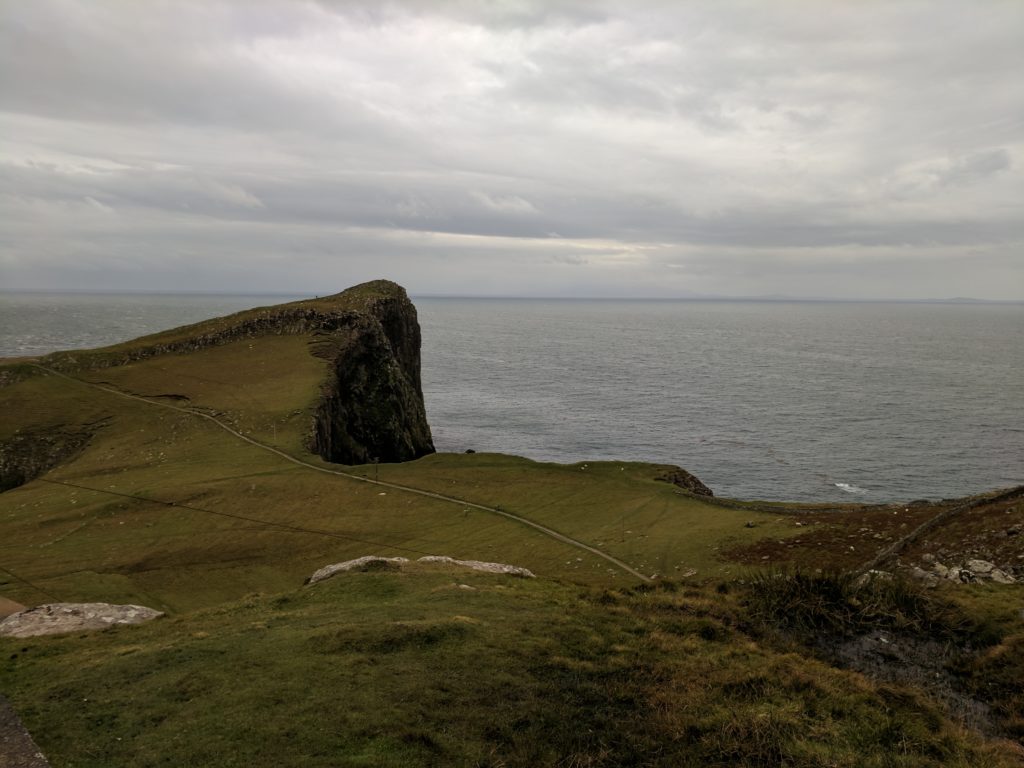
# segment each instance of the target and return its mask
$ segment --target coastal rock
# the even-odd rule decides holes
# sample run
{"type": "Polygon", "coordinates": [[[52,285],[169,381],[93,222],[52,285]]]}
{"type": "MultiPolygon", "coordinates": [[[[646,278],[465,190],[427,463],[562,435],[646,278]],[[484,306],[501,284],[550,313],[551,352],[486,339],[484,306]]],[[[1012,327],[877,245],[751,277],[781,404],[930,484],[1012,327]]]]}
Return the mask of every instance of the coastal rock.
{"type": "Polygon", "coordinates": [[[420,331],[415,308],[401,287],[386,281],[376,281],[347,290],[368,295],[360,310],[351,314],[344,325],[322,334],[315,343],[315,354],[329,360],[331,373],[321,392],[321,399],[315,413],[309,448],[327,461],[348,464],[409,461],[434,452],[431,433],[426,418],[420,378],[420,331]]]}
{"type": "Polygon", "coordinates": [[[672,467],[662,475],[654,478],[659,481],[670,483],[691,493],[696,495],[712,497],[714,496],[713,492],[695,476],[687,471],[679,467],[672,467]]]}
{"type": "Polygon", "coordinates": [[[96,350],[58,352],[40,359],[41,366],[68,373],[123,365],[161,355],[185,353],[263,336],[312,335],[311,351],[328,362],[328,371],[306,443],[309,449],[327,461],[346,464],[407,461],[435,452],[426,418],[420,378],[420,330],[415,308],[402,287],[384,279],[358,285],[332,296],[242,312],[175,329],[175,333],[143,338],[134,343],[96,350]]]}
{"type": "Polygon", "coordinates": [[[83,631],[107,629],[114,625],[138,624],[163,616],[163,612],[139,605],[116,605],[104,603],[52,603],[38,606],[13,614],[0,622],[0,636],[21,638],[83,631]]]}

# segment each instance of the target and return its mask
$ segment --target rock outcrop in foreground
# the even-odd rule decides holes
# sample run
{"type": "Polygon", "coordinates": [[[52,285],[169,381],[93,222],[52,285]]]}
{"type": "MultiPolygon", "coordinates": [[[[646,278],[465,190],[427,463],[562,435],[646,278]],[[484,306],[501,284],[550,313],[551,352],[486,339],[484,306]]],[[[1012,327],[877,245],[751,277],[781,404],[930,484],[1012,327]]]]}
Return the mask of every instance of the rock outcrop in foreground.
{"type": "MultiPolygon", "coordinates": [[[[411,561],[407,558],[399,557],[363,556],[355,559],[326,566],[313,573],[305,583],[312,584],[322,581],[340,573],[385,570],[397,570],[411,561]]],[[[459,560],[446,556],[427,555],[419,558],[417,562],[450,565],[485,572],[513,575],[525,578],[535,578],[534,574],[526,568],[507,564],[470,560],[459,560]]]]}
{"type": "Polygon", "coordinates": [[[138,624],[163,616],[162,612],[147,607],[135,605],[116,605],[104,603],[53,603],[41,605],[10,615],[0,623],[0,636],[20,638],[93,630],[103,630],[115,625],[138,624]]]}

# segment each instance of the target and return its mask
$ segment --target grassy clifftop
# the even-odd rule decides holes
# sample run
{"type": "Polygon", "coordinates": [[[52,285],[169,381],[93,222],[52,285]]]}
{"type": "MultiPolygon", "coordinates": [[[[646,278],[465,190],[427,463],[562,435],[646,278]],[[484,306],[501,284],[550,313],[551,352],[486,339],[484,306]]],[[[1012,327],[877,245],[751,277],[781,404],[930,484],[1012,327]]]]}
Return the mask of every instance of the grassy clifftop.
{"type": "Polygon", "coordinates": [[[39,363],[58,370],[69,371],[107,367],[162,354],[192,351],[242,338],[269,335],[296,335],[331,330],[355,314],[372,314],[382,304],[390,302],[408,302],[408,296],[401,286],[386,280],[377,280],[358,285],[333,295],[263,307],[259,307],[144,336],[114,345],[90,350],[52,353],[41,359],[39,363]]]}

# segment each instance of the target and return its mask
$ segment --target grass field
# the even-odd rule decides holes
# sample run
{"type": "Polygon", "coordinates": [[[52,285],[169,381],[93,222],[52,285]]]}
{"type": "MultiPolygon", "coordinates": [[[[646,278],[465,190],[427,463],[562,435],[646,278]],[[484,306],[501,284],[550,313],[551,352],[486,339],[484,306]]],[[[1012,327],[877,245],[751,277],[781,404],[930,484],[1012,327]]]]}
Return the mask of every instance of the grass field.
{"type": "Polygon", "coordinates": [[[743,627],[736,597],[668,584],[649,591],[599,591],[551,579],[526,579],[420,566],[397,572],[352,573],[309,587],[234,602],[140,626],[91,635],[3,642],[5,685],[46,752],[74,766],[313,766],[503,765],[672,766],[1007,766],[1019,764],[1009,743],[987,742],[953,724],[936,705],[909,690],[869,684],[861,677],[770,644],[743,627]]]}

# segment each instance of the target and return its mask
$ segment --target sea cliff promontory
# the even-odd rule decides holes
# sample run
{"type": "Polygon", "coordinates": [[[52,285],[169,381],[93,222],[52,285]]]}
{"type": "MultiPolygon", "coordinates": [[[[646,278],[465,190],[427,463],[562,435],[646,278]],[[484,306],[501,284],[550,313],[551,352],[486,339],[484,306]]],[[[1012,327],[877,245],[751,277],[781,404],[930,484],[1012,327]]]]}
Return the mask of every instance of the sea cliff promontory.
{"type": "MultiPolygon", "coordinates": [[[[187,354],[240,341],[273,336],[308,336],[311,353],[328,364],[307,432],[306,447],[328,462],[347,464],[408,461],[435,452],[426,416],[420,380],[420,331],[416,310],[402,286],[383,279],[360,284],[335,295],[248,310],[155,334],[105,348],[53,353],[33,363],[22,363],[4,379],[10,383],[49,371],[73,375],[115,368],[161,356],[187,354]]],[[[74,430],[74,440],[59,440],[62,450],[35,456],[53,441],[27,440],[20,433],[0,442],[0,469],[4,470],[0,489],[19,485],[55,465],[50,453],[59,459],[74,452],[87,440],[87,429],[74,430]]],[[[54,434],[64,435],[68,429],[49,429],[54,434]]]]}

